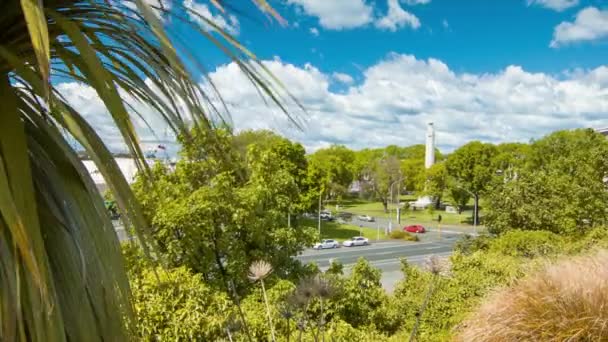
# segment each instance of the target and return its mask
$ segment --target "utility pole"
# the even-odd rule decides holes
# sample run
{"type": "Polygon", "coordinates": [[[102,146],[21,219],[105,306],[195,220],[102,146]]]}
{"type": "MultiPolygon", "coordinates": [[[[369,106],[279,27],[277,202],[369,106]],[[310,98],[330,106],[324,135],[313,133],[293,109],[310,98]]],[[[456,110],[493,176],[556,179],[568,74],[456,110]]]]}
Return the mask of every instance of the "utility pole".
{"type": "MultiPolygon", "coordinates": [[[[403,177],[399,177],[399,179],[398,180],[393,182],[390,186],[390,198],[392,206],[394,207],[393,187],[396,184],[400,184],[402,181],[403,177]]],[[[389,230],[393,231],[392,230],[392,222],[393,220],[391,210],[389,210],[389,215],[390,219],[389,224],[389,230]]],[[[399,210],[398,207],[397,210],[399,210]]],[[[399,199],[398,202],[399,204],[399,199]]]]}
{"type": "Polygon", "coordinates": [[[319,199],[318,214],[318,228],[319,238],[321,238],[321,207],[322,195],[323,191],[321,191],[319,195],[319,199]]]}
{"type": "Polygon", "coordinates": [[[459,188],[465,191],[471,195],[472,196],[473,196],[474,202],[473,227],[474,233],[476,236],[477,232],[477,227],[478,221],[477,223],[478,215],[478,195],[475,194],[469,190],[464,188],[461,186],[456,186],[459,188]]]}

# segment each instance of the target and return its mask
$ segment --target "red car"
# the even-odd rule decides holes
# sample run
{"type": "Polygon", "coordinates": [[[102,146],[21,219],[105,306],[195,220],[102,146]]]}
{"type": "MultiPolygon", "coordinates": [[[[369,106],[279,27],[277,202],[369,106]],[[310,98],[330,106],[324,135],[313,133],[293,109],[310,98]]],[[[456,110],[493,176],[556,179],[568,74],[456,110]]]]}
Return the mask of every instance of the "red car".
{"type": "Polygon", "coordinates": [[[426,232],[425,228],[421,225],[412,225],[404,227],[404,231],[412,233],[424,233],[426,232]]]}

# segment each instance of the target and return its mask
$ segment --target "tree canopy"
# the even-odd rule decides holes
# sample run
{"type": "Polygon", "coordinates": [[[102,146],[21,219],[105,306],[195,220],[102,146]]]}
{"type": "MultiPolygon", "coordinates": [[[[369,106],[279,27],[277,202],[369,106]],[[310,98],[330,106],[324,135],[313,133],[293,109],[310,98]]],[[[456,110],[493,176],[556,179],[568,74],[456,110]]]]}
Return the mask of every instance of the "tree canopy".
{"type": "Polygon", "coordinates": [[[512,229],[548,230],[554,232],[573,232],[604,224],[607,219],[606,204],[608,200],[608,194],[606,186],[606,177],[608,173],[608,143],[605,137],[590,130],[557,131],[529,145],[529,150],[523,157],[519,152],[520,148],[515,149],[515,157],[504,158],[518,161],[509,166],[509,173],[505,173],[489,197],[487,217],[487,225],[493,232],[501,232],[512,229]]]}

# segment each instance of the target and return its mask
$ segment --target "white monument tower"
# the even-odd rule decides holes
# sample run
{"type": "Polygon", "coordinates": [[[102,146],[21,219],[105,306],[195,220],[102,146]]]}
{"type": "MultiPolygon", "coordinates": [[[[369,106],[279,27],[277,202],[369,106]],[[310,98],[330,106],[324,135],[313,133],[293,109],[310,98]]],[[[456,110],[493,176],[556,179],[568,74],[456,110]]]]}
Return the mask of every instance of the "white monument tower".
{"type": "Polygon", "coordinates": [[[432,121],[427,124],[426,140],[425,161],[425,168],[430,168],[434,164],[435,160],[435,134],[434,125],[432,121]]]}
{"type": "MultiPolygon", "coordinates": [[[[425,154],[425,168],[428,169],[435,164],[435,134],[434,125],[431,121],[427,123],[425,154]]],[[[433,204],[433,199],[429,196],[423,196],[414,201],[409,203],[411,208],[416,209],[424,209],[433,204]]]]}

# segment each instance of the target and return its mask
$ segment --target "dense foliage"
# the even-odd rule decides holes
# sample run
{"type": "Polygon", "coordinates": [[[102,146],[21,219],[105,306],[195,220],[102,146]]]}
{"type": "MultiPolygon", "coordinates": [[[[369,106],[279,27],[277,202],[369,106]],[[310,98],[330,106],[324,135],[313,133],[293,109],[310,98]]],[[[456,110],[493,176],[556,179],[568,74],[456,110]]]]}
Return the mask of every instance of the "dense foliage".
{"type": "Polygon", "coordinates": [[[590,130],[574,130],[557,132],[532,143],[525,155],[518,151],[513,159],[518,163],[511,163],[507,170],[488,197],[488,209],[485,221],[492,232],[499,233],[510,229],[545,230],[557,233],[580,233],[597,225],[605,225],[608,219],[606,207],[608,200],[608,193],[605,181],[608,174],[608,142],[605,137],[590,130]]]}
{"type": "MultiPolygon", "coordinates": [[[[315,236],[298,225],[297,215],[311,206],[321,187],[328,190],[327,198],[340,195],[334,182],[314,183],[310,175],[332,179],[346,169],[346,164],[333,168],[318,167],[326,158],[341,163],[353,155],[341,147],[333,147],[308,160],[300,146],[267,132],[246,132],[235,137],[220,131],[212,136],[193,134],[199,145],[185,147],[182,160],[172,169],[158,166],[153,169],[159,187],[146,188],[141,182],[135,187],[155,228],[154,236],[160,247],[161,258],[170,268],[160,283],[152,283],[155,268],[146,265],[137,251],[125,250],[131,271],[136,310],[139,314],[137,333],[146,338],[186,340],[194,338],[269,341],[276,335],[277,340],[321,341],[325,338],[337,341],[402,341],[413,337],[425,341],[451,340],[470,324],[469,317],[497,289],[518,286],[521,280],[541,269],[546,261],[608,247],[608,234],[600,215],[603,184],[597,183],[604,171],[593,172],[602,166],[605,141],[592,132],[581,130],[558,133],[528,145],[510,144],[496,146],[471,144],[423,173],[426,194],[457,200],[456,190],[472,192],[487,199],[486,219],[494,235],[464,236],[457,242],[453,256],[433,259],[421,268],[402,261],[403,277],[391,295],[382,289],[380,272],[362,258],[348,270],[335,261],[323,274],[314,264],[304,267],[290,258],[315,236]],[[525,178],[538,173],[569,176],[571,189],[578,189],[591,203],[580,222],[578,229],[569,229],[559,220],[552,224],[565,229],[546,229],[534,226],[534,221],[516,226],[510,221],[497,221],[497,217],[507,217],[514,208],[501,204],[499,197],[511,192],[527,194],[525,178]],[[275,270],[269,275],[252,286],[247,277],[249,265],[256,260],[267,260],[275,270]],[[189,327],[181,327],[178,322],[158,315],[161,310],[177,313],[189,327]],[[197,305],[205,305],[214,309],[208,311],[187,309],[197,305]],[[207,139],[215,139],[214,149],[206,151],[207,139]],[[225,284],[235,282],[238,292],[234,294],[225,284]],[[287,212],[295,214],[290,224],[285,221],[287,212]],[[177,279],[182,283],[169,286],[171,279],[177,279]],[[476,169],[468,173],[458,167],[476,169]]],[[[398,149],[387,149],[377,160],[370,151],[354,154],[353,166],[369,157],[374,161],[358,171],[351,169],[351,177],[360,177],[371,187],[381,187],[385,197],[402,172],[398,149]]],[[[538,208],[542,201],[528,203],[526,209],[544,213],[541,221],[577,212],[555,213],[569,206],[538,208]]],[[[410,235],[396,230],[393,238],[403,238],[410,235]]],[[[540,192],[549,197],[556,194],[545,188],[540,192]]]]}
{"type": "Polygon", "coordinates": [[[233,148],[230,135],[218,131],[211,135],[197,132],[193,134],[194,144],[186,146],[182,154],[182,159],[172,168],[158,164],[153,169],[155,183],[151,186],[140,180],[134,185],[136,195],[153,227],[153,236],[165,261],[172,267],[184,265],[203,276],[206,282],[218,288],[224,288],[228,282],[235,282],[238,289],[247,287],[246,271],[253,260],[264,259],[271,263],[279,275],[287,276],[297,267],[291,257],[315,240],[314,231],[288,223],[288,213],[298,211],[304,175],[300,174],[300,165],[305,163],[304,152],[300,145],[278,138],[274,143],[262,145],[250,144],[244,157],[233,148]]]}

